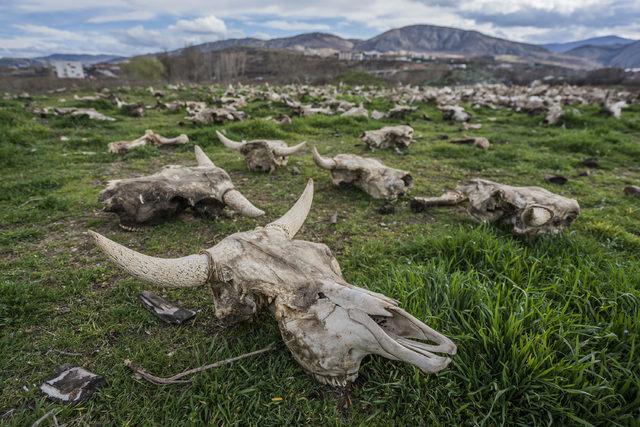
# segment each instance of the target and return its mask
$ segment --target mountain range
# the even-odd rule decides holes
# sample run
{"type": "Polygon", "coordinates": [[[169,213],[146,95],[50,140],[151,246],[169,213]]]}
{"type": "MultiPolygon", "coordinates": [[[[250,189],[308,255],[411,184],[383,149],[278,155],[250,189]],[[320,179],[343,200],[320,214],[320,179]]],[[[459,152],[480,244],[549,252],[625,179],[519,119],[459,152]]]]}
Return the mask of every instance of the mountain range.
{"type": "Polygon", "coordinates": [[[42,66],[54,61],[79,61],[86,65],[91,65],[99,63],[118,62],[126,59],[126,57],[111,55],[100,55],[78,54],[53,54],[47,56],[32,58],[0,58],[0,67],[11,67],[22,68],[34,66],[42,66]]]}
{"type": "MultiPolygon", "coordinates": [[[[268,49],[287,49],[330,53],[341,52],[409,52],[426,54],[435,56],[444,55],[455,55],[464,57],[491,56],[504,56],[529,61],[549,63],[575,68],[596,68],[604,66],[615,66],[625,68],[640,67],[640,42],[615,36],[607,36],[565,43],[556,43],[544,45],[537,45],[512,41],[483,34],[479,32],[431,25],[413,25],[390,30],[366,40],[346,39],[332,34],[316,32],[266,40],[255,38],[227,39],[193,46],[204,52],[210,52],[239,47],[246,47],[268,49]]],[[[23,66],[33,64],[42,64],[52,60],[76,60],[88,64],[103,62],[115,62],[125,58],[106,55],[72,55],[56,54],[45,57],[26,59],[4,58],[0,60],[0,66],[23,66]]],[[[169,52],[173,54],[182,52],[184,48],[169,52]]]]}

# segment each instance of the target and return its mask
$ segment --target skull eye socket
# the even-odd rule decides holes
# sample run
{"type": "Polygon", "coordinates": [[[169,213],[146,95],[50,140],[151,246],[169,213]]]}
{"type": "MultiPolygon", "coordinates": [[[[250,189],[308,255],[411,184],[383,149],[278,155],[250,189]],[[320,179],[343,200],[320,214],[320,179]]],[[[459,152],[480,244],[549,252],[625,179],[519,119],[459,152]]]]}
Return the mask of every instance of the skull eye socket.
{"type": "Polygon", "coordinates": [[[522,215],[522,217],[524,224],[530,227],[540,227],[548,223],[552,220],[554,216],[553,212],[549,209],[543,206],[536,206],[538,205],[526,208],[522,215]]]}

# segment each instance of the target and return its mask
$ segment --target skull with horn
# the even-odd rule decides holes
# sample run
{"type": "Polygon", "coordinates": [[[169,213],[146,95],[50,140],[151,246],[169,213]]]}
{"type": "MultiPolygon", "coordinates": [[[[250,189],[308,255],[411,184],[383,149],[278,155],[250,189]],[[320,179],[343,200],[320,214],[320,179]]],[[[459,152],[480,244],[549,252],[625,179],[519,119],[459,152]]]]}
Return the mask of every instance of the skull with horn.
{"type": "Polygon", "coordinates": [[[302,142],[294,146],[290,147],[283,141],[279,140],[257,140],[237,142],[228,138],[218,131],[216,131],[218,138],[226,147],[238,151],[244,155],[248,169],[253,171],[266,172],[272,173],[276,168],[287,164],[289,156],[298,152],[306,145],[306,142],[302,142]]]}
{"type": "Polygon", "coordinates": [[[350,285],[343,277],[338,263],[326,245],[294,239],[310,211],[313,195],[313,182],[309,180],[306,189],[292,208],[278,220],[253,231],[232,234],[201,254],[174,259],[164,259],[143,255],[90,231],[97,244],[115,263],[134,276],[160,286],[175,287],[209,286],[212,290],[216,318],[238,321],[251,319],[260,309],[269,307],[274,314],[286,345],[302,368],[320,382],[343,386],[356,379],[362,359],[369,353],[413,364],[426,373],[435,373],[445,368],[452,361],[448,356],[456,354],[456,346],[452,341],[401,309],[397,302],[381,294],[350,285]]]}
{"type": "Polygon", "coordinates": [[[382,199],[393,200],[409,191],[412,186],[412,178],[409,172],[388,167],[376,159],[362,157],[350,154],[340,154],[332,158],[322,157],[314,146],[313,151],[314,162],[320,167],[331,171],[332,180],[335,185],[348,184],[358,187],[375,199],[382,199]]]}
{"type": "Polygon", "coordinates": [[[257,208],[235,189],[230,177],[223,169],[216,167],[199,146],[195,146],[195,154],[198,164],[195,168],[175,165],[168,165],[159,172],[152,175],[135,178],[108,181],[107,187],[99,194],[99,201],[103,203],[105,211],[115,213],[119,216],[121,228],[132,230],[138,226],[155,224],[189,207],[199,214],[209,217],[218,216],[226,205],[242,215],[253,217],[261,216],[265,213],[257,208]]]}
{"type": "Polygon", "coordinates": [[[512,232],[518,235],[534,236],[544,234],[558,234],[570,225],[576,219],[580,212],[580,207],[576,200],[563,197],[540,187],[515,187],[481,179],[473,179],[452,190],[448,190],[441,197],[425,198],[417,197],[412,200],[411,207],[414,212],[418,212],[430,207],[439,206],[450,206],[468,202],[469,206],[469,213],[476,219],[483,222],[508,224],[513,227],[512,232]]]}

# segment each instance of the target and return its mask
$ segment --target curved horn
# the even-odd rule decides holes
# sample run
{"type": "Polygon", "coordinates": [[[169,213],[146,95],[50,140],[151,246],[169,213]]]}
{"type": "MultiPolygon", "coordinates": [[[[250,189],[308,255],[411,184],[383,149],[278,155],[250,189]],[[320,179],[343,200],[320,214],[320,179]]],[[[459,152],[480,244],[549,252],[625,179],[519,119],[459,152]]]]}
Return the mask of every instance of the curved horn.
{"type": "Polygon", "coordinates": [[[236,189],[230,189],[224,194],[223,199],[225,203],[235,211],[245,216],[252,217],[258,217],[264,215],[265,212],[257,208],[236,189]]]}
{"type": "Polygon", "coordinates": [[[306,145],[306,142],[302,142],[292,147],[274,147],[273,149],[273,153],[278,156],[288,156],[293,154],[297,152],[301,149],[306,145]]]}
{"type": "Polygon", "coordinates": [[[310,210],[313,198],[313,180],[310,178],[304,191],[292,208],[279,219],[265,226],[279,228],[285,231],[289,239],[292,239],[302,226],[310,210]]]}
{"type": "Polygon", "coordinates": [[[245,142],[238,142],[231,140],[218,131],[216,131],[216,134],[221,142],[227,147],[231,149],[238,150],[239,150],[243,147],[244,143],[245,142]]]}
{"type": "Polygon", "coordinates": [[[106,253],[111,260],[127,272],[140,279],[159,286],[180,288],[201,286],[207,282],[209,271],[209,263],[207,255],[203,254],[171,259],[158,258],[145,255],[125,247],[93,231],[88,232],[98,246],[106,253]]]}
{"type": "Polygon", "coordinates": [[[336,161],[330,158],[325,158],[320,155],[317,150],[316,147],[313,147],[313,159],[316,164],[322,168],[327,169],[332,169],[336,167],[336,161]]]}
{"type": "Polygon", "coordinates": [[[202,166],[215,167],[215,165],[210,159],[198,145],[195,145],[194,149],[195,153],[196,161],[197,159],[198,166],[202,166]]]}

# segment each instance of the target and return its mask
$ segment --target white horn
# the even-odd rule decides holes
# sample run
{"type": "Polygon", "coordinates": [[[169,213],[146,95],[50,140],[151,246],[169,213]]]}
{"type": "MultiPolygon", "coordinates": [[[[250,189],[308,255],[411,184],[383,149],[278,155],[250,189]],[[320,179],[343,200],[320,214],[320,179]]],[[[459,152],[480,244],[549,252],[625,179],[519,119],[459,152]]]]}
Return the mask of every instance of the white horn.
{"type": "Polygon", "coordinates": [[[197,159],[198,166],[215,167],[215,165],[210,159],[198,145],[195,145],[194,149],[195,153],[196,161],[197,159]]]}
{"type": "Polygon", "coordinates": [[[274,147],[273,149],[273,153],[278,156],[288,156],[293,154],[297,152],[301,149],[306,145],[306,142],[302,142],[297,145],[290,147],[274,147]]]}
{"type": "Polygon", "coordinates": [[[238,150],[239,150],[244,146],[244,142],[238,142],[231,140],[218,131],[216,131],[216,134],[221,142],[227,147],[231,149],[238,150]]]}
{"type": "Polygon", "coordinates": [[[329,158],[325,158],[320,155],[317,150],[316,147],[313,147],[313,159],[316,164],[322,168],[327,169],[331,169],[335,168],[336,164],[335,160],[329,158]]]}
{"type": "Polygon", "coordinates": [[[237,190],[235,189],[231,189],[226,192],[223,197],[225,203],[235,211],[245,216],[252,217],[258,217],[264,215],[265,212],[260,209],[256,207],[237,190]]]}
{"type": "Polygon", "coordinates": [[[127,272],[140,279],[159,286],[179,288],[194,287],[204,285],[207,281],[209,273],[209,261],[206,254],[188,256],[180,258],[168,259],[151,257],[127,248],[93,231],[89,231],[96,244],[106,253],[111,260],[127,272]]]}
{"type": "Polygon", "coordinates": [[[285,231],[290,240],[293,238],[302,226],[310,210],[313,198],[313,180],[310,178],[304,191],[292,208],[279,219],[267,225],[266,227],[280,228],[285,231]]]}

